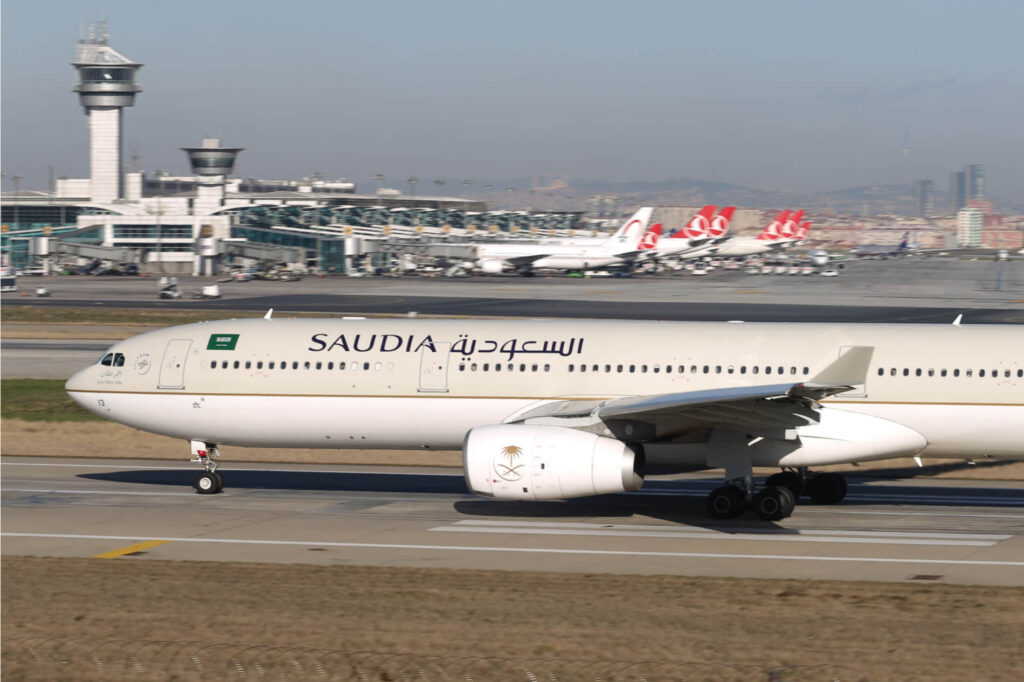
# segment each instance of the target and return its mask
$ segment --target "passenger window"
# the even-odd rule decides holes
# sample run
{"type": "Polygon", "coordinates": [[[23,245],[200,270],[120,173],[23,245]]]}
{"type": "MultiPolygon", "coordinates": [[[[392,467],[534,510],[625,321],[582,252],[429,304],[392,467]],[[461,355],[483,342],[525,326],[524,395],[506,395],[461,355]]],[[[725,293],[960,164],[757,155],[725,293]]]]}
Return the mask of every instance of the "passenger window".
{"type": "Polygon", "coordinates": [[[903,376],[909,376],[909,370],[908,368],[904,368],[902,372],[903,376]]]}
{"type": "Polygon", "coordinates": [[[500,364],[496,363],[494,367],[494,369],[495,371],[500,372],[502,367],[500,364]]]}
{"type": "Polygon", "coordinates": [[[922,370],[919,368],[918,367],[915,371],[915,376],[916,376],[920,377],[922,374],[922,370]]]}
{"type": "Polygon", "coordinates": [[[706,366],[703,366],[703,372],[704,374],[708,374],[710,370],[710,368],[708,365],[704,365],[706,366]]]}
{"type": "Polygon", "coordinates": [[[933,368],[929,368],[928,371],[928,376],[930,377],[934,377],[935,375],[935,371],[933,368]]]}
{"type": "Polygon", "coordinates": [[[221,367],[222,369],[226,369],[228,366],[228,361],[222,361],[221,367]]]}
{"type": "Polygon", "coordinates": [[[884,370],[883,368],[879,368],[878,371],[878,376],[883,376],[884,374],[884,370]]]}
{"type": "Polygon", "coordinates": [[[696,374],[698,370],[696,365],[691,365],[690,370],[691,373],[696,374]]]}
{"type": "Polygon", "coordinates": [[[521,372],[525,372],[526,370],[526,366],[523,362],[522,364],[521,362],[519,371],[521,372]]]}
{"type": "Polygon", "coordinates": [[[646,365],[642,365],[641,368],[641,372],[643,373],[647,373],[648,369],[648,366],[646,365]]]}
{"type": "Polygon", "coordinates": [[[617,371],[618,373],[622,373],[623,371],[623,365],[617,365],[617,371]]]}
{"type": "Polygon", "coordinates": [[[941,369],[940,375],[943,377],[946,377],[947,375],[947,369],[941,369]]]}
{"type": "Polygon", "coordinates": [[[659,365],[655,365],[653,368],[653,372],[656,373],[660,373],[660,367],[659,365]]]}
{"type": "Polygon", "coordinates": [[[759,367],[755,365],[755,366],[752,367],[752,373],[756,375],[757,374],[759,373],[759,367]]]}
{"type": "Polygon", "coordinates": [[[986,374],[984,369],[980,369],[979,372],[978,376],[981,378],[984,378],[986,374]]]}
{"type": "Polygon", "coordinates": [[[531,369],[532,372],[537,372],[538,370],[538,365],[536,364],[532,364],[531,369]]]}
{"type": "Polygon", "coordinates": [[[635,365],[630,365],[629,368],[629,372],[631,373],[635,373],[636,367],[635,365]]]}
{"type": "Polygon", "coordinates": [[[245,363],[245,367],[246,369],[250,369],[252,364],[251,361],[246,361],[245,363]]]}
{"type": "Polygon", "coordinates": [[[320,362],[316,362],[315,368],[318,370],[321,370],[322,368],[322,363],[320,362]]]}
{"type": "Polygon", "coordinates": [[[968,369],[966,370],[965,371],[965,377],[972,377],[973,371],[974,370],[968,369]]]}
{"type": "Polygon", "coordinates": [[[809,368],[805,366],[804,368],[803,366],[803,375],[809,375],[809,368]]]}
{"type": "Polygon", "coordinates": [[[772,373],[772,369],[771,366],[766,366],[765,373],[770,375],[772,373]]]}
{"type": "Polygon", "coordinates": [[[476,370],[477,372],[477,363],[472,363],[470,366],[470,370],[475,372],[476,370]]]}
{"type": "Polygon", "coordinates": [[[369,370],[370,366],[370,363],[368,362],[364,362],[363,365],[363,369],[365,370],[369,370]]]}
{"type": "Polygon", "coordinates": [[[741,366],[740,370],[740,374],[746,374],[747,369],[746,366],[741,366]]]}
{"type": "Polygon", "coordinates": [[[550,370],[550,364],[545,364],[543,367],[543,371],[545,372],[549,372],[550,370]]]}
{"type": "Polygon", "coordinates": [[[233,367],[234,369],[238,369],[240,366],[240,362],[236,360],[235,362],[234,360],[233,367]]]}
{"type": "Polygon", "coordinates": [[[1024,369],[1018,369],[1017,372],[1017,377],[1019,378],[1024,377],[1024,369]]]}
{"type": "Polygon", "coordinates": [[[214,361],[211,361],[210,365],[211,369],[216,369],[217,365],[217,363],[214,359],[214,361]]]}
{"type": "Polygon", "coordinates": [[[460,363],[458,367],[459,371],[461,372],[465,371],[466,366],[464,363],[460,363]]]}
{"type": "Polygon", "coordinates": [[[890,375],[892,376],[896,376],[897,374],[897,369],[895,368],[891,368],[890,371],[890,375]]]}
{"type": "Polygon", "coordinates": [[[380,371],[383,367],[382,362],[378,361],[374,363],[374,368],[376,371],[380,371]]]}
{"type": "MultiPolygon", "coordinates": [[[[569,364],[568,366],[568,370],[570,373],[574,372],[574,368],[575,368],[574,364],[569,364]]],[[[582,369],[582,365],[581,367],[581,371],[586,371],[582,369]]]]}
{"type": "Polygon", "coordinates": [[[305,361],[303,364],[304,369],[308,370],[311,368],[311,364],[309,361],[305,361]]]}
{"type": "Polygon", "coordinates": [[[953,372],[953,376],[955,377],[959,377],[960,375],[960,370],[958,369],[954,369],[953,372]]]}
{"type": "Polygon", "coordinates": [[[727,369],[727,373],[729,374],[733,374],[734,372],[734,366],[728,366],[727,369]]]}
{"type": "Polygon", "coordinates": [[[484,363],[483,366],[483,371],[489,371],[490,365],[489,367],[489,363],[484,363]]]}
{"type": "Polygon", "coordinates": [[[294,370],[298,369],[298,363],[297,361],[293,361],[292,364],[292,369],[294,370]]]}
{"type": "Polygon", "coordinates": [[[716,374],[720,374],[722,371],[722,367],[720,366],[716,366],[715,368],[715,372],[716,374]]]}
{"type": "Polygon", "coordinates": [[[263,363],[262,361],[258,361],[257,364],[257,369],[262,369],[263,367],[263,363]]]}
{"type": "Polygon", "coordinates": [[[339,362],[338,367],[339,370],[345,370],[346,368],[346,363],[344,362],[339,362]]]}

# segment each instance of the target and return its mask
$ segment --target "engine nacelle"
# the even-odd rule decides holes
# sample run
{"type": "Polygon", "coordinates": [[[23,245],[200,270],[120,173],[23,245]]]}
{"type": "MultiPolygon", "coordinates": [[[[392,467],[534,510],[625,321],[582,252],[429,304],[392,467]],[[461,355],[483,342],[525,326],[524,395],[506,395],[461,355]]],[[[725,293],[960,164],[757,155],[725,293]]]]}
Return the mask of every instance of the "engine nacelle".
{"type": "Polygon", "coordinates": [[[500,260],[491,259],[487,260],[484,260],[479,263],[479,267],[480,271],[486,274],[501,274],[504,270],[503,262],[500,260]]]}
{"type": "Polygon", "coordinates": [[[530,500],[553,500],[637,490],[643,484],[642,457],[621,441],[563,427],[513,424],[501,424],[474,428],[467,433],[463,448],[464,471],[467,484],[471,491],[479,495],[501,499],[530,500]]]}

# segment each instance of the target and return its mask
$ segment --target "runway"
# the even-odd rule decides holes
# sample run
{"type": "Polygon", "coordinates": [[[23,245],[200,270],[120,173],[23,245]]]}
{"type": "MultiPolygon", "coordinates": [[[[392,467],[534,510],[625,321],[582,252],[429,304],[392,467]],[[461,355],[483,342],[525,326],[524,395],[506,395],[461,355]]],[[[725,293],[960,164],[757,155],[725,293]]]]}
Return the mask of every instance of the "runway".
{"type": "Polygon", "coordinates": [[[709,575],[721,576],[899,581],[922,580],[967,584],[1024,585],[1024,494],[1015,483],[913,480],[889,482],[852,478],[848,500],[831,508],[802,503],[791,518],[774,524],[748,516],[725,522],[708,520],[704,511],[704,496],[718,481],[708,474],[648,481],[638,493],[556,502],[522,503],[487,500],[470,495],[458,470],[421,468],[228,464],[225,493],[199,497],[190,488],[196,470],[137,461],[97,459],[6,458],[2,460],[3,553],[21,555],[294,563],[559,571],[593,573],[709,575]]]}

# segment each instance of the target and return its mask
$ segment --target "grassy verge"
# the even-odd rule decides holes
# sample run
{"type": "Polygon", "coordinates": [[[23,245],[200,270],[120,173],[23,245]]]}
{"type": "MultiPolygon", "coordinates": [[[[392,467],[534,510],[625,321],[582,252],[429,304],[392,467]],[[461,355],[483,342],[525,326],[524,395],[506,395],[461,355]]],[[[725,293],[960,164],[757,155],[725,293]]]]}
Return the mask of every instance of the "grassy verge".
{"type": "Polygon", "coordinates": [[[29,421],[62,422],[103,421],[102,419],[81,408],[68,397],[64,390],[65,381],[58,379],[5,379],[0,382],[0,414],[5,419],[18,419],[29,421]]]}

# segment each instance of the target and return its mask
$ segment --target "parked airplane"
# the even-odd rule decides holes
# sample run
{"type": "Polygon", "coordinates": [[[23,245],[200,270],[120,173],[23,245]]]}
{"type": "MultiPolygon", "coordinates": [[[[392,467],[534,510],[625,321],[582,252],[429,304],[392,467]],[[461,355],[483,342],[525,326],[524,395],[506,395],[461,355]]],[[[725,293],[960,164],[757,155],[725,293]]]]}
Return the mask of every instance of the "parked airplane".
{"type": "Polygon", "coordinates": [[[500,499],[559,499],[637,490],[646,472],[670,473],[699,468],[725,468],[725,483],[707,496],[708,513],[717,518],[734,517],[750,507],[763,519],[780,519],[792,513],[795,496],[806,491],[816,503],[836,503],[846,495],[841,475],[812,473],[810,467],[906,456],[1024,458],[1024,328],[1013,325],[813,324],[703,323],[585,320],[272,319],[270,311],[263,319],[226,320],[177,326],[136,336],[113,345],[97,363],[78,372],[65,384],[69,396],[91,412],[132,427],[189,441],[194,462],[203,467],[194,484],[199,493],[216,493],[224,484],[217,466],[218,445],[290,448],[462,449],[466,482],[475,493],[500,499]],[[753,465],[783,468],[758,489],[752,476],[753,465]]]}
{"type": "Polygon", "coordinates": [[[715,245],[724,240],[735,207],[724,207],[717,216],[712,217],[717,206],[705,206],[698,214],[693,217],[685,227],[658,243],[657,259],[690,259],[713,253],[715,245]]]}
{"type": "Polygon", "coordinates": [[[645,207],[638,210],[615,235],[597,244],[555,244],[508,242],[478,243],[476,266],[482,272],[490,274],[512,271],[531,276],[536,270],[547,269],[581,271],[615,267],[631,267],[646,249],[642,248],[641,241],[646,233],[653,208],[645,207]]]}
{"type": "Polygon", "coordinates": [[[755,236],[733,236],[717,246],[714,255],[720,257],[741,257],[760,254],[780,250],[794,241],[794,237],[784,237],[782,231],[790,212],[782,211],[762,232],[755,236]]]}
{"type": "Polygon", "coordinates": [[[905,255],[911,251],[909,240],[909,231],[904,233],[899,244],[895,246],[889,245],[864,245],[856,246],[850,249],[850,254],[862,258],[868,258],[885,259],[891,256],[905,255]]]}

